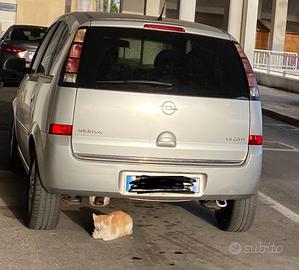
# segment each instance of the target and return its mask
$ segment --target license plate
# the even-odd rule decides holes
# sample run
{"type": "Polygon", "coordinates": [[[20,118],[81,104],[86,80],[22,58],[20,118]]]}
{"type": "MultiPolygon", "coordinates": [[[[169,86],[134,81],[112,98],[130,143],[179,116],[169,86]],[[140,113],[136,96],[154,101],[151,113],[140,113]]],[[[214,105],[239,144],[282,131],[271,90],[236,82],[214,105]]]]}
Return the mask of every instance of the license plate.
{"type": "MultiPolygon", "coordinates": [[[[125,182],[125,188],[126,192],[131,193],[185,193],[198,193],[199,191],[199,179],[197,178],[186,178],[186,188],[184,183],[184,188],[182,188],[177,190],[176,191],[174,187],[169,188],[165,187],[167,188],[152,187],[154,188],[148,190],[146,189],[141,189],[143,188],[138,189],[134,188],[134,182],[136,185],[136,181],[140,181],[141,176],[131,175],[126,175],[125,182]]],[[[165,178],[170,176],[164,176],[165,178]]],[[[171,176],[174,177],[176,176],[171,176]]],[[[177,176],[180,177],[182,176],[177,176]]],[[[183,182],[185,181],[180,181],[183,182]]]]}

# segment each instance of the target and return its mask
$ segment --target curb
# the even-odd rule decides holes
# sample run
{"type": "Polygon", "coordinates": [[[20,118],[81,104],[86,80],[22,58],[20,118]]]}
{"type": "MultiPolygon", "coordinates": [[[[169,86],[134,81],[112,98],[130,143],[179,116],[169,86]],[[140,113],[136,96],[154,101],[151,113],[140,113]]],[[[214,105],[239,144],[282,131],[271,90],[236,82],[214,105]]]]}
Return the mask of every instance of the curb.
{"type": "Polygon", "coordinates": [[[271,109],[262,108],[263,115],[265,115],[274,118],[274,119],[282,121],[294,126],[299,127],[299,119],[294,118],[277,112],[270,110],[271,109]]]}

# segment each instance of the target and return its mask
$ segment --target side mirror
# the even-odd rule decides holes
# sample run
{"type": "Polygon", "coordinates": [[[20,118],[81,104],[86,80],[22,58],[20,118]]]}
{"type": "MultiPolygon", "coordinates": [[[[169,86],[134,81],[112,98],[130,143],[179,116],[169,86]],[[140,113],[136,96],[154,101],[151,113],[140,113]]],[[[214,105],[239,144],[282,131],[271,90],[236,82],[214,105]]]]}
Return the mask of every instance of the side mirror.
{"type": "Polygon", "coordinates": [[[22,74],[24,75],[26,72],[26,63],[25,59],[21,58],[11,58],[6,60],[3,66],[3,70],[5,70],[17,73],[22,74]]]}

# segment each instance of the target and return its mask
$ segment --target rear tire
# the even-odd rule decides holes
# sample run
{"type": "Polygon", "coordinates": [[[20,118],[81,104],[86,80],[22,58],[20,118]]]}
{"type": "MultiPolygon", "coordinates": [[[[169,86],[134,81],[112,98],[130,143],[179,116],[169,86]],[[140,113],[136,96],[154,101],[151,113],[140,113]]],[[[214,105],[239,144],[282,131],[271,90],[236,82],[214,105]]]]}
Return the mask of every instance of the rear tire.
{"type": "Polygon", "coordinates": [[[60,202],[61,200],[60,195],[48,193],[43,187],[41,182],[36,158],[34,158],[32,164],[29,177],[28,198],[28,217],[27,224],[28,228],[36,230],[45,230],[54,229],[57,225],[59,219],[60,211],[60,202]]]}
{"type": "Polygon", "coordinates": [[[236,232],[244,232],[250,229],[253,223],[255,217],[257,200],[257,194],[255,194],[246,199],[241,200],[227,201],[228,205],[220,210],[216,210],[215,213],[219,228],[225,231],[236,232]]]}

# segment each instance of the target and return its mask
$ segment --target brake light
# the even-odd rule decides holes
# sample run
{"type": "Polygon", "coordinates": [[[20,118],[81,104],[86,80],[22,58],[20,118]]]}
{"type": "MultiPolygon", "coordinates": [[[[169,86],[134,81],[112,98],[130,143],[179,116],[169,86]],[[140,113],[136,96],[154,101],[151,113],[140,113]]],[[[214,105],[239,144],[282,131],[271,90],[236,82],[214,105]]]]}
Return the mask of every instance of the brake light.
{"type": "Polygon", "coordinates": [[[62,135],[71,136],[72,134],[72,125],[62,124],[50,124],[49,133],[49,134],[56,135],[62,135]]]}
{"type": "Polygon", "coordinates": [[[78,70],[79,68],[80,58],[82,50],[84,38],[85,37],[86,29],[79,29],[77,32],[71,47],[67,61],[63,80],[65,82],[72,83],[76,83],[78,70]]]}
{"type": "Polygon", "coordinates": [[[242,61],[243,65],[246,75],[250,93],[250,99],[253,100],[260,100],[260,96],[258,88],[256,79],[254,73],[254,72],[248,59],[244,51],[241,46],[237,43],[235,43],[235,46],[237,50],[242,61]]]}
{"type": "Polygon", "coordinates": [[[74,43],[71,48],[69,55],[70,58],[80,58],[82,48],[83,44],[81,43],[74,43]]]}
{"type": "Polygon", "coordinates": [[[5,45],[2,45],[0,48],[1,51],[11,53],[18,53],[26,51],[26,48],[17,47],[13,47],[5,45]]]}
{"type": "Polygon", "coordinates": [[[249,135],[249,137],[248,144],[251,145],[262,145],[263,138],[262,135],[249,135]]]}
{"type": "Polygon", "coordinates": [[[144,27],[146,29],[162,30],[166,31],[181,32],[185,32],[185,29],[182,27],[169,25],[153,24],[145,24],[144,27]]]}
{"type": "Polygon", "coordinates": [[[65,71],[68,73],[76,73],[78,72],[79,62],[79,58],[75,59],[77,58],[68,58],[66,67],[65,71]]]}

